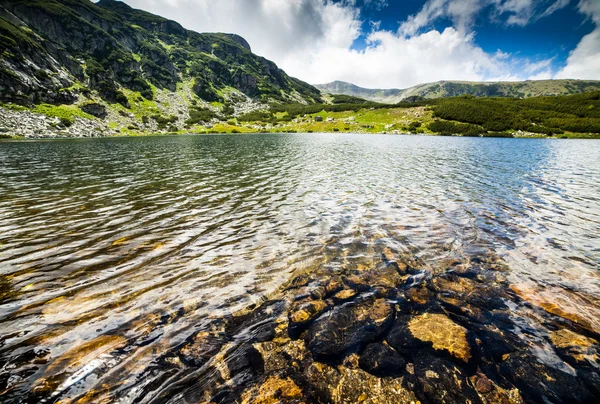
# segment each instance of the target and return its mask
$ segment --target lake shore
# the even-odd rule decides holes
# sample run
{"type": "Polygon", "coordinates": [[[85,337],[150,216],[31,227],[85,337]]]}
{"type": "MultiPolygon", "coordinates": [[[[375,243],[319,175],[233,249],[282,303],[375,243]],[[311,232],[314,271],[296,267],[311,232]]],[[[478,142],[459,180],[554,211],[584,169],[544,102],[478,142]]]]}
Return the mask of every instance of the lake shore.
{"type": "MultiPolygon", "coordinates": [[[[232,119],[185,127],[182,123],[171,131],[160,127],[152,120],[145,124],[140,124],[134,115],[112,113],[107,120],[84,116],[78,112],[77,107],[53,110],[54,116],[13,106],[12,108],[0,107],[0,139],[54,139],[170,135],[211,134],[290,133],[342,133],[447,136],[429,130],[427,125],[433,121],[432,113],[420,107],[387,109],[373,111],[367,110],[360,112],[322,112],[302,118],[273,124],[266,124],[262,122],[244,122],[232,119]]],[[[474,137],[506,138],[591,139],[600,139],[600,134],[566,132],[559,135],[550,136],[538,133],[518,131],[511,131],[504,133],[490,133],[474,137]]],[[[458,134],[453,136],[465,137],[458,134]]]]}

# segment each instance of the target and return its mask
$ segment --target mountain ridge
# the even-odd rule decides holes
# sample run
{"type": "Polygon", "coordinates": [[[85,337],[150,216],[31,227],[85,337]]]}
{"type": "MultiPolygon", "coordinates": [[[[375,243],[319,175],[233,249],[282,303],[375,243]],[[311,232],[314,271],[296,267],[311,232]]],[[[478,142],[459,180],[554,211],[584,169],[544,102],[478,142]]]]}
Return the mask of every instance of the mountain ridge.
{"type": "Polygon", "coordinates": [[[313,85],[322,92],[337,95],[345,95],[359,97],[371,101],[393,104],[403,101],[411,101],[423,99],[445,98],[466,95],[471,95],[479,97],[491,97],[498,96],[503,97],[526,98],[538,96],[559,95],[568,95],[600,90],[600,81],[563,79],[565,80],[534,80],[515,82],[481,82],[459,81],[443,81],[421,84],[405,89],[373,89],[365,88],[343,81],[335,81],[330,83],[313,85]]]}
{"type": "Polygon", "coordinates": [[[188,80],[193,81],[193,92],[203,101],[226,101],[222,91],[237,90],[238,96],[267,101],[280,101],[313,102],[320,99],[320,93],[312,86],[288,75],[274,63],[251,52],[251,47],[245,39],[235,34],[213,33],[199,33],[185,29],[177,22],[136,9],[116,0],[102,0],[96,3],[85,0],[5,0],[0,7],[0,81],[2,89],[2,101],[22,104],[43,102],[58,103],[74,102],[79,92],[73,86],[86,87],[110,103],[120,103],[127,107],[127,102],[118,92],[123,88],[138,92],[146,99],[151,100],[154,87],[176,91],[178,83],[188,80]]]}

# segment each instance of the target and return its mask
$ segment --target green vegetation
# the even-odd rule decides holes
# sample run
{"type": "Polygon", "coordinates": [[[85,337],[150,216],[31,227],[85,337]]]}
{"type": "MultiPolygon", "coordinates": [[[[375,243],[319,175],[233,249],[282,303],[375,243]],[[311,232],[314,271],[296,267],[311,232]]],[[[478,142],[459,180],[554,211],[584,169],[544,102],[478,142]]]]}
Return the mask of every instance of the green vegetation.
{"type": "Polygon", "coordinates": [[[157,114],[150,117],[157,122],[158,126],[159,129],[162,130],[166,129],[169,125],[174,123],[177,121],[177,117],[173,115],[165,116],[157,114]]]}
{"type": "Polygon", "coordinates": [[[460,134],[464,136],[478,136],[485,132],[483,127],[477,125],[457,123],[446,121],[435,120],[434,122],[430,123],[428,127],[431,131],[439,134],[443,136],[451,136],[456,134],[460,134]]]}
{"type": "Polygon", "coordinates": [[[353,96],[337,94],[338,95],[334,94],[333,96],[332,94],[332,103],[335,104],[367,104],[370,102],[366,100],[365,99],[353,96]]]}
{"type": "Polygon", "coordinates": [[[468,133],[472,134],[478,131],[482,134],[488,132],[523,131],[551,136],[569,131],[579,133],[600,133],[600,92],[594,92],[567,96],[547,97],[538,97],[527,99],[485,98],[476,98],[468,96],[427,101],[426,105],[432,106],[435,117],[448,121],[457,121],[471,126],[455,126],[454,130],[449,123],[437,122],[430,126],[430,130],[441,133],[455,130],[455,133],[468,133]]]}
{"type": "Polygon", "coordinates": [[[61,123],[65,126],[71,126],[75,122],[75,118],[78,117],[88,119],[95,119],[94,117],[80,110],[77,106],[69,105],[65,105],[57,106],[46,104],[41,104],[36,106],[33,110],[33,112],[43,114],[49,117],[55,117],[60,119],[61,123]]]}
{"type": "Polygon", "coordinates": [[[190,126],[198,124],[202,122],[209,122],[213,119],[219,117],[213,110],[206,108],[201,108],[195,107],[189,109],[190,118],[186,120],[185,125],[190,126]]]}

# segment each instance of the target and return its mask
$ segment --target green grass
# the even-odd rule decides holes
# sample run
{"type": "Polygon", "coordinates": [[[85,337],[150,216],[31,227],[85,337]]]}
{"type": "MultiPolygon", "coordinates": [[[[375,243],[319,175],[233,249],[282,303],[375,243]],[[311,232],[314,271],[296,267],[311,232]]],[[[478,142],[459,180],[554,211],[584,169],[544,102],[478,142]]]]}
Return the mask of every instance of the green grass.
{"type": "Polygon", "coordinates": [[[49,117],[56,117],[60,119],[62,123],[66,126],[72,125],[77,117],[92,120],[96,119],[96,118],[80,110],[77,106],[73,105],[62,105],[58,106],[47,104],[42,104],[35,106],[32,110],[32,112],[40,113],[49,117]]]}

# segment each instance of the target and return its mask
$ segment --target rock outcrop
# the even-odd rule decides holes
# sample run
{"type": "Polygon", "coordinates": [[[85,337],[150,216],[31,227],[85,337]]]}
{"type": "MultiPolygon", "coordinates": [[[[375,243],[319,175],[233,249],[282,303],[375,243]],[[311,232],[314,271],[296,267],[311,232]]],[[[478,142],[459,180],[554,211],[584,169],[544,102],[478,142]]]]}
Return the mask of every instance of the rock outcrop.
{"type": "Polygon", "coordinates": [[[42,103],[69,104],[76,101],[78,95],[96,94],[104,101],[129,107],[123,89],[137,92],[146,99],[153,99],[153,87],[175,92],[179,84],[188,81],[196,82],[197,96],[207,101],[226,101],[222,93],[235,88],[254,99],[282,101],[302,99],[304,103],[320,100],[320,90],[287,75],[272,62],[253,54],[247,41],[236,34],[201,34],[185,29],[176,22],[132,8],[120,1],[104,0],[94,3],[87,0],[50,0],[44,1],[6,0],[0,6],[0,101],[26,105],[42,103]]]}

